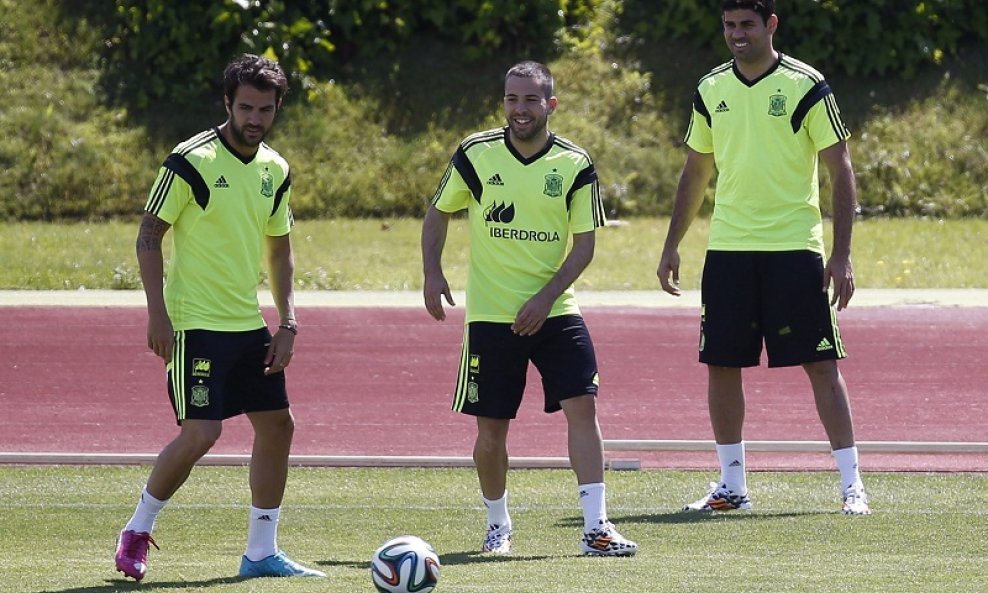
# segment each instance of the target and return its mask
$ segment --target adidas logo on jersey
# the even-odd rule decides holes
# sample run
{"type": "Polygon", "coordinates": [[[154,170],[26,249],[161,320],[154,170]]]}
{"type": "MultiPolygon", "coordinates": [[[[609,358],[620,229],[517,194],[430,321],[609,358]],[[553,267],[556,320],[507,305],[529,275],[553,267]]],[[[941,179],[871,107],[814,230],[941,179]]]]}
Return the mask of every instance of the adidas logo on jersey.
{"type": "Polygon", "coordinates": [[[504,186],[504,184],[499,174],[495,174],[488,179],[486,183],[489,185],[504,186]]]}
{"type": "Polygon", "coordinates": [[[730,110],[725,101],[722,100],[717,106],[715,109],[716,114],[717,113],[721,113],[730,111],[730,110]]]}
{"type": "Polygon", "coordinates": [[[214,183],[214,188],[229,188],[229,184],[225,178],[222,174],[214,183]]]}
{"type": "Polygon", "coordinates": [[[827,338],[823,338],[819,343],[815,349],[819,352],[833,349],[833,345],[831,343],[827,338]]]}

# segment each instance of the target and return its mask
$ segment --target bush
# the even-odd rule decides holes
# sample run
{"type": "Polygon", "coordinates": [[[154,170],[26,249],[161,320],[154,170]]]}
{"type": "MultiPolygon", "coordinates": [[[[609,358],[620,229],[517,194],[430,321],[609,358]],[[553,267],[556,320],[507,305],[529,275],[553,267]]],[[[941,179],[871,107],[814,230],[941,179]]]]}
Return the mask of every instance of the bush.
{"type": "Polygon", "coordinates": [[[599,0],[536,0],[521,3],[510,0],[465,0],[451,4],[444,0],[225,0],[221,2],[201,2],[197,0],[115,0],[115,10],[108,14],[92,8],[93,14],[107,21],[107,32],[101,53],[102,86],[112,100],[143,110],[160,101],[186,103],[216,90],[222,69],[233,55],[246,51],[279,60],[298,87],[306,86],[311,76],[327,78],[345,71],[358,55],[397,57],[408,49],[413,36],[427,35],[462,44],[466,58],[476,60],[493,57],[500,52],[547,55],[560,31],[587,25],[599,0]]]}
{"type": "MultiPolygon", "coordinates": [[[[842,2],[835,0],[788,0],[777,4],[780,21],[775,44],[776,48],[817,66],[825,72],[870,76],[914,76],[923,65],[941,63],[944,58],[955,56],[962,45],[988,42],[988,4],[981,0],[873,0],[869,2],[842,2]]],[[[652,41],[678,40],[697,46],[716,48],[725,58],[729,56],[721,35],[719,4],[705,0],[685,0],[657,3],[646,0],[624,0],[619,27],[622,31],[652,41]]]]}

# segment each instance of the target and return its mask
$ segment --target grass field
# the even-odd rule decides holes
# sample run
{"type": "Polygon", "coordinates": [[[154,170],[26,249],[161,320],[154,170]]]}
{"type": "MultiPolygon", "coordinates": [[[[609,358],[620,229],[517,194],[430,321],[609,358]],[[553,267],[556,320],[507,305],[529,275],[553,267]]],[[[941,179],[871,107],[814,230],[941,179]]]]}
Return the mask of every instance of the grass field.
{"type": "Polygon", "coordinates": [[[833,473],[753,473],[750,479],[755,505],[754,512],[700,516],[680,514],[677,507],[700,494],[706,475],[687,472],[608,472],[609,514],[626,535],[638,541],[642,549],[634,559],[578,557],[577,538],[582,524],[571,472],[559,470],[515,470],[509,476],[515,534],[514,553],[506,558],[490,558],[477,554],[484,518],[472,469],[292,469],[278,542],[291,555],[328,573],[325,580],[279,579],[240,580],[236,574],[246,535],[246,469],[199,467],[160,518],[154,534],[162,550],[151,550],[149,574],[141,584],[123,580],[111,563],[115,535],[129,516],[149,470],[139,467],[7,467],[0,467],[0,593],[103,593],[134,591],[179,593],[188,591],[239,592],[345,593],[370,592],[369,555],[390,536],[411,532],[430,541],[440,553],[443,569],[437,593],[572,593],[597,590],[645,593],[729,591],[733,593],[911,593],[972,593],[986,591],[988,570],[988,475],[866,474],[876,514],[869,517],[840,516],[833,473]]]}
{"type": "MultiPolygon", "coordinates": [[[[932,220],[914,219],[866,219],[855,224],[853,258],[859,288],[988,288],[988,223],[988,219],[932,220]]],[[[115,222],[94,224],[0,223],[0,289],[134,289],[140,286],[134,248],[137,222],[115,222]]],[[[299,221],[292,235],[296,256],[296,280],[298,289],[339,290],[420,290],[422,278],[419,239],[421,223],[416,219],[379,220],[332,219],[299,221]]],[[[636,218],[599,231],[595,260],[577,283],[578,290],[660,290],[655,272],[668,223],[667,219],[636,218]]],[[[698,289],[709,221],[697,220],[681,246],[683,289],[698,289]]],[[[454,290],[464,288],[469,250],[464,220],[453,220],[444,257],[445,272],[454,290]]]]}

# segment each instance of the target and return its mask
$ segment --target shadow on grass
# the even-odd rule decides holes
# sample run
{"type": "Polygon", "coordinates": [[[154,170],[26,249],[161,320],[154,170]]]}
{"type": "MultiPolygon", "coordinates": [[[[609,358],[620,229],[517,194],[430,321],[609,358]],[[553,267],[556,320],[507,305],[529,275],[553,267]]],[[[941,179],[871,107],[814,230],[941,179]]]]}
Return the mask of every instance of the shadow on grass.
{"type": "MultiPolygon", "coordinates": [[[[477,551],[465,551],[440,554],[440,561],[442,566],[462,565],[482,563],[505,562],[518,562],[539,561],[553,558],[555,556],[535,555],[501,555],[487,554],[477,551]]],[[[338,560],[328,560],[326,561],[317,561],[316,564],[322,567],[339,567],[366,570],[370,567],[369,561],[338,560]]]]}
{"type": "Polygon", "coordinates": [[[522,562],[546,560],[555,557],[547,555],[498,555],[476,551],[465,551],[439,555],[443,566],[462,565],[481,563],[504,562],[522,562]]]}
{"type": "Polygon", "coordinates": [[[139,582],[123,578],[106,580],[107,585],[61,589],[47,589],[37,593],[116,593],[122,591],[152,591],[161,590],[199,588],[238,583],[249,579],[237,576],[230,576],[203,580],[150,582],[139,582]]]}
{"type": "MultiPolygon", "coordinates": [[[[679,524],[700,523],[712,521],[769,521],[789,518],[839,514],[835,511],[812,510],[793,512],[755,512],[751,511],[733,512],[682,512],[677,510],[668,512],[631,515],[612,516],[611,519],[620,529],[620,525],[629,523],[648,524],[679,524]]],[[[557,522],[558,527],[583,527],[583,518],[574,516],[563,519],[557,522]]]]}

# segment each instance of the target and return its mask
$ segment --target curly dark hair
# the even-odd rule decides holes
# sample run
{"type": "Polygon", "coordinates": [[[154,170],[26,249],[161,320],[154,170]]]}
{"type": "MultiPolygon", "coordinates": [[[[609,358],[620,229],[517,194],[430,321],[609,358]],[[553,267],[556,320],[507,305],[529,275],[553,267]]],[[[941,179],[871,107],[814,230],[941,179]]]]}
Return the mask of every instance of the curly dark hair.
{"type": "Polygon", "coordinates": [[[248,84],[262,91],[276,90],[276,102],[280,105],[282,99],[288,90],[288,82],[285,74],[278,63],[270,59],[252,54],[245,53],[232,60],[224,70],[224,94],[228,100],[233,101],[237,88],[243,84],[248,84]]]}

